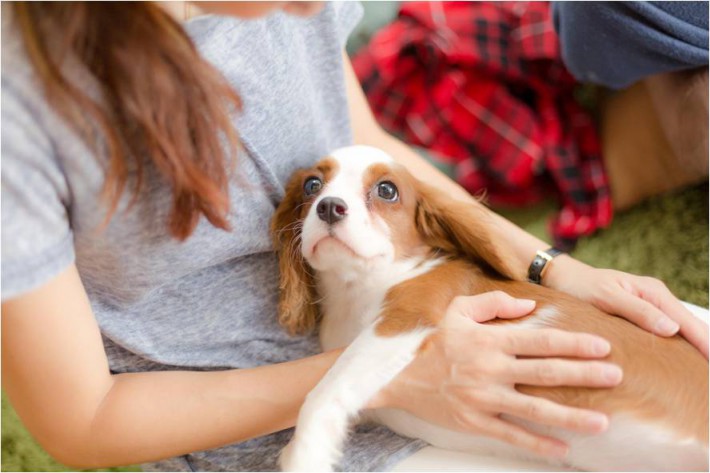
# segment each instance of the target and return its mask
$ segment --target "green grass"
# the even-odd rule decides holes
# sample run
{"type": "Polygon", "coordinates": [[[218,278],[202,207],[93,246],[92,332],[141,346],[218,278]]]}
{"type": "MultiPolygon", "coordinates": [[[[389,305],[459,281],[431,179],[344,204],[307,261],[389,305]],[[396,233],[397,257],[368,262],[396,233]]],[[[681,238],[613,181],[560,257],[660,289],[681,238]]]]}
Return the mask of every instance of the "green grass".
{"type": "MultiPolygon", "coordinates": [[[[608,267],[635,273],[655,276],[665,281],[678,297],[704,307],[708,307],[708,188],[706,184],[676,193],[651,199],[629,211],[617,214],[610,228],[582,240],[572,254],[579,259],[599,267],[608,267]]],[[[3,394],[2,403],[2,471],[73,471],[52,460],[36,443],[23,427],[3,394]]],[[[546,220],[553,209],[549,204],[529,209],[512,211],[506,210],[500,212],[531,233],[549,241],[546,231],[546,220]]],[[[129,467],[95,471],[141,471],[135,467],[129,467]]]]}

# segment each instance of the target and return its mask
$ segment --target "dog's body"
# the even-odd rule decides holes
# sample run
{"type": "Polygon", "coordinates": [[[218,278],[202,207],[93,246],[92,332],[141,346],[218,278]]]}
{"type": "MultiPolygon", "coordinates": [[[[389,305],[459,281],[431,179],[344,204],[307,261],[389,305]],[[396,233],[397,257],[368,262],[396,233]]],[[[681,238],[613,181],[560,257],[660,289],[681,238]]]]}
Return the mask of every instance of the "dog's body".
{"type": "MultiPolygon", "coordinates": [[[[300,413],[295,436],[281,458],[285,470],[329,470],[337,463],[350,418],[358,414],[368,401],[406,367],[435,331],[444,327],[454,330],[459,319],[443,316],[455,297],[499,290],[519,298],[533,299],[538,303],[532,315],[516,320],[491,323],[510,323],[517,327],[549,327],[601,335],[613,345],[609,360],[625,370],[622,384],[610,390],[583,388],[515,386],[520,391],[567,405],[608,413],[611,427],[601,435],[591,436],[541,426],[518,419],[511,419],[530,429],[564,440],[571,447],[564,464],[584,470],[708,470],[708,364],[699,352],[678,336],[668,339],[657,337],[568,295],[523,281],[520,267],[505,249],[495,245],[481,208],[449,199],[413,178],[386,155],[372,148],[353,147],[339,150],[316,167],[294,177],[272,223],[282,271],[281,323],[293,331],[308,329],[320,320],[320,338],[324,350],[348,346],[340,358],[309,396],[300,413]]],[[[438,447],[470,451],[493,451],[505,455],[533,456],[497,441],[441,428],[399,410],[381,409],[367,414],[402,435],[420,438],[438,447]]]]}

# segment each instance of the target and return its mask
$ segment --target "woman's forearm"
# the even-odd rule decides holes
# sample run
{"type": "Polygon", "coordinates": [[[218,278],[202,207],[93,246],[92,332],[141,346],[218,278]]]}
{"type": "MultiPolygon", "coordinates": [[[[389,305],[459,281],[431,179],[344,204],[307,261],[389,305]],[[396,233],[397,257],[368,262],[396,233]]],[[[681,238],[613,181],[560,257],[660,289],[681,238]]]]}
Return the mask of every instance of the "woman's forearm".
{"type": "Polygon", "coordinates": [[[71,266],[42,287],[2,303],[2,386],[26,427],[48,453],[62,463],[79,467],[101,467],[151,461],[228,444],[280,430],[294,425],[297,413],[306,396],[335,361],[340,352],[334,351],[290,362],[248,369],[205,372],[191,371],[165,371],[111,375],[98,326],[75,266],[71,266]]]}
{"type": "Polygon", "coordinates": [[[75,442],[75,451],[58,454],[61,459],[76,466],[97,467],[144,462],[216,447],[271,433],[293,426],[305,397],[335,361],[341,351],[333,351],[295,361],[249,369],[209,372],[168,371],[164,372],[132,373],[115,375],[113,384],[99,407],[83,442],[75,442]]]}

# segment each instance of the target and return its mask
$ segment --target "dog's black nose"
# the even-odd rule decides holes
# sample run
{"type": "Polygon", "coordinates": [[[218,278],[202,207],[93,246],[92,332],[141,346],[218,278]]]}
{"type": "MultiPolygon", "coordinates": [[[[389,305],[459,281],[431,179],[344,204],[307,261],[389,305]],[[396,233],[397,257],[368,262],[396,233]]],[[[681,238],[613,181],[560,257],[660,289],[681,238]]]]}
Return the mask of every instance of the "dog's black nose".
{"type": "Polygon", "coordinates": [[[329,224],[333,224],[343,219],[347,214],[347,210],[348,208],[346,203],[343,199],[336,197],[325,197],[317,205],[316,211],[320,219],[329,224]]]}

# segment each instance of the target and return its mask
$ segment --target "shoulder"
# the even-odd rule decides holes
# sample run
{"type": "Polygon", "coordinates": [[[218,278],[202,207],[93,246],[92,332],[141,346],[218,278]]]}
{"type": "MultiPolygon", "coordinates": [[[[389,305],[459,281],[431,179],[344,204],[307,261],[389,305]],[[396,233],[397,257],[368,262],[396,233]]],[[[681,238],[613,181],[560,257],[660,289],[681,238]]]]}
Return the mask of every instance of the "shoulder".
{"type": "Polygon", "coordinates": [[[39,103],[43,101],[43,95],[40,91],[40,85],[26,52],[19,32],[13,18],[11,7],[6,3],[2,3],[2,23],[1,32],[2,54],[2,66],[1,71],[3,110],[7,107],[15,107],[14,102],[21,101],[28,105],[34,102],[39,103]]]}
{"type": "Polygon", "coordinates": [[[12,21],[8,6],[2,5],[2,67],[0,77],[2,89],[0,113],[2,117],[2,133],[3,175],[13,169],[16,164],[20,165],[20,154],[27,154],[37,159],[51,148],[50,141],[47,131],[48,127],[43,125],[42,121],[49,111],[40,83],[26,54],[20,35],[12,21]],[[18,148],[33,149],[31,153],[17,153],[18,148]]]}
{"type": "MultiPolygon", "coordinates": [[[[2,133],[3,151],[9,146],[17,145],[49,148],[58,141],[62,142],[72,140],[74,135],[55,111],[46,98],[43,85],[27,52],[20,32],[13,18],[12,11],[8,4],[2,3],[2,66],[0,70],[1,96],[2,133]]],[[[3,152],[3,170],[6,166],[6,159],[12,159],[3,152]]]]}

